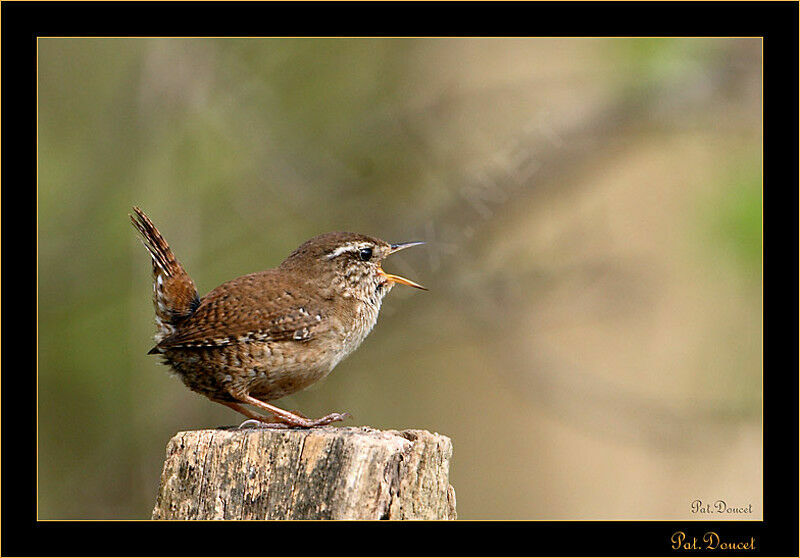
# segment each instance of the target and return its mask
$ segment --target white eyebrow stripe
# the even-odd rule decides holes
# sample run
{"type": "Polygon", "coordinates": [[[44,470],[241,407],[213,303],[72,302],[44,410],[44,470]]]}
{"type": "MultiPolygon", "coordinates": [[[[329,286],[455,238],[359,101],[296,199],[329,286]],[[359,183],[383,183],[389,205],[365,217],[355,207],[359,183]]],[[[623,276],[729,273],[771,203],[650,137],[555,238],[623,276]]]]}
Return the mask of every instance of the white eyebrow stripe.
{"type": "Polygon", "coordinates": [[[367,243],[362,242],[360,243],[353,243],[344,245],[337,248],[333,251],[327,256],[328,259],[332,259],[344,253],[349,252],[353,252],[371,246],[367,243]]]}

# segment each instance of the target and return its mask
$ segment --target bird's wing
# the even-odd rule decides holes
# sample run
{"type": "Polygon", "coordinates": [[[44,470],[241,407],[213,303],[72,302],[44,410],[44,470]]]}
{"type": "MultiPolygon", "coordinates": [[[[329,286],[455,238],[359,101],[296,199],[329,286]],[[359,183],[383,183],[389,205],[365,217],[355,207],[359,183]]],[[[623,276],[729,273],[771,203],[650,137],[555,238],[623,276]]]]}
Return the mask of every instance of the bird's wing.
{"type": "Polygon", "coordinates": [[[268,271],[241,277],[217,287],[202,299],[196,311],[182,324],[174,334],[164,339],[156,346],[155,351],[171,348],[186,347],[206,347],[258,341],[291,341],[304,342],[310,340],[323,326],[325,316],[319,305],[301,284],[289,287],[274,272],[268,271]]]}

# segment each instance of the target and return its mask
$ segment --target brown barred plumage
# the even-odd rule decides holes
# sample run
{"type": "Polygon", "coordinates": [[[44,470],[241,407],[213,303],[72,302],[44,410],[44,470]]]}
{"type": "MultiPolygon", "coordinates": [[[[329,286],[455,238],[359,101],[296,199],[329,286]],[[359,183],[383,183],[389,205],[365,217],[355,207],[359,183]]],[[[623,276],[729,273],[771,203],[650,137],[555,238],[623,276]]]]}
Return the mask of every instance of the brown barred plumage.
{"type": "MultiPolygon", "coordinates": [[[[195,285],[170,248],[167,242],[147,216],[137,207],[133,207],[136,216],[130,216],[133,225],[140,233],[142,240],[152,259],[153,289],[153,300],[158,328],[156,339],[157,343],[175,333],[177,326],[194,312],[200,303],[195,285]]],[[[158,352],[155,348],[152,352],[158,352]]]]}

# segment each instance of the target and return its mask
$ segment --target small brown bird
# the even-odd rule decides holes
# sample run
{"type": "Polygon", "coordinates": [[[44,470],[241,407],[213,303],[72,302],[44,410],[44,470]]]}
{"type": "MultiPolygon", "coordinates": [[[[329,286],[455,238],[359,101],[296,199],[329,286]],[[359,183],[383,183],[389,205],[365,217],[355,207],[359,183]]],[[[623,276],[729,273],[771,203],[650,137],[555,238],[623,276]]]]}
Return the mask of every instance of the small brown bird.
{"type": "Polygon", "coordinates": [[[139,208],[134,207],[135,216],[130,216],[152,258],[154,301],[157,325],[156,346],[147,354],[158,354],[181,378],[187,387],[252,419],[270,426],[306,428],[343,420],[348,413],[333,413],[315,420],[279,408],[267,402],[301,390],[328,375],[338,363],[357,348],[375,325],[384,296],[398,283],[426,289],[413,281],[383,272],[381,263],[388,255],[423,242],[392,244],[365,235],[343,232],[328,233],[310,239],[294,251],[276,268],[243,276],[224,283],[200,299],[193,282],[153,223],[139,208]],[[272,416],[264,416],[253,412],[243,405],[248,404],[269,412],[272,416]]]}

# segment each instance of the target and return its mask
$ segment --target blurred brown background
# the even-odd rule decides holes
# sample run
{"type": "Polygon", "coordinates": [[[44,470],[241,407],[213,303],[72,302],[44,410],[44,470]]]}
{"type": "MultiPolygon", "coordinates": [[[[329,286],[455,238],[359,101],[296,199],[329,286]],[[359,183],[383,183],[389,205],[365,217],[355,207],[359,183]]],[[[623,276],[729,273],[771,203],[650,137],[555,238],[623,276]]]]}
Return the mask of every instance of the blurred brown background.
{"type": "Polygon", "coordinates": [[[238,424],[242,417],[189,391],[147,352],[154,332],[149,258],[127,220],[131,205],[142,206],[169,241],[203,294],[231,277],[275,266],[303,240],[330,230],[354,230],[396,242],[422,239],[429,243],[389,259],[385,268],[428,285],[428,294],[397,286],[387,299],[377,327],[362,347],[320,385],[277,403],[312,416],[347,410],[355,417],[346,424],[428,429],[451,436],[455,450],[450,473],[462,519],[704,519],[690,509],[694,499],[752,507],[752,513],[718,518],[761,519],[761,381],[762,337],[761,268],[761,40],[714,39],[40,39],[38,43],[38,327],[38,509],[40,518],[149,518],[167,442],[176,431],[238,424]]]}

